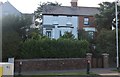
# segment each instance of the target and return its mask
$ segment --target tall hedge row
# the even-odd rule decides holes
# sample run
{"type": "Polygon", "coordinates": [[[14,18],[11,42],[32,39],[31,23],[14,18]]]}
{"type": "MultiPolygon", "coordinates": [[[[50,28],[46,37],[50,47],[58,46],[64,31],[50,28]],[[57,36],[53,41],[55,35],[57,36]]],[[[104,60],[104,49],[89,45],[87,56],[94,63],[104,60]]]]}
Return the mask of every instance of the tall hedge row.
{"type": "Polygon", "coordinates": [[[85,40],[74,40],[64,39],[60,40],[62,39],[57,40],[43,39],[37,40],[31,39],[29,40],[28,40],[21,44],[20,49],[20,54],[19,54],[20,56],[18,57],[23,58],[71,58],[84,57],[86,53],[87,52],[89,47],[89,43],[85,40]]]}

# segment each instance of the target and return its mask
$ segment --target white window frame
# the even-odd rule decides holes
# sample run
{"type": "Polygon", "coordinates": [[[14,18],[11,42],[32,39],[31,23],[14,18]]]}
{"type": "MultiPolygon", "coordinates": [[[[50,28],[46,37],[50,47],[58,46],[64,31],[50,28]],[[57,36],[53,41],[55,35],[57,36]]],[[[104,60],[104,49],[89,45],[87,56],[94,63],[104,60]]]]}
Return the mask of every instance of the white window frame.
{"type": "Polygon", "coordinates": [[[89,18],[88,17],[84,17],[84,23],[85,27],[87,25],[89,25],[89,18]]]}

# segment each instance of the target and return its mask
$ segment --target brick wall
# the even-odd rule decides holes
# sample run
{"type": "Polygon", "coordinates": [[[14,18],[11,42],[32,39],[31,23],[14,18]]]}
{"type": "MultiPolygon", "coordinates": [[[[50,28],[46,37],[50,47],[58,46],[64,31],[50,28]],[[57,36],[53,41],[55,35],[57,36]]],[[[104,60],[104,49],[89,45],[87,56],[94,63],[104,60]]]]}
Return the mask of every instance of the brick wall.
{"type": "Polygon", "coordinates": [[[79,16],[79,27],[77,28],[82,29],[85,27],[95,27],[95,25],[96,25],[94,21],[95,21],[95,18],[92,16],[79,16]],[[89,19],[89,26],[84,26],[84,17],[88,17],[89,19]]]}
{"type": "Polygon", "coordinates": [[[46,70],[61,70],[76,69],[81,69],[86,68],[86,58],[65,58],[61,59],[29,59],[19,60],[15,60],[15,71],[18,71],[19,69],[19,63],[22,62],[21,69],[23,71],[31,71],[46,70]]]}

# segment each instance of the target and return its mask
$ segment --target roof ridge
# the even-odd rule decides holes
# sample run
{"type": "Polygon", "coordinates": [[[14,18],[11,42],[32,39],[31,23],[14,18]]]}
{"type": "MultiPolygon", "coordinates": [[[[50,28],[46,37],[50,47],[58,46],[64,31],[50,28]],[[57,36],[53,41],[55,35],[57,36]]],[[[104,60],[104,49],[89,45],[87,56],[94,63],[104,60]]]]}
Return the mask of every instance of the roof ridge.
{"type": "Polygon", "coordinates": [[[43,12],[44,14],[61,14],[62,15],[65,14],[65,15],[95,15],[95,14],[99,13],[98,7],[83,7],[83,6],[79,6],[79,7],[71,7],[71,6],[47,6],[46,10],[43,10],[43,12]],[[47,10],[47,11],[46,10],[47,10]],[[89,12],[88,12],[89,11],[89,12]]]}
{"type": "MultiPolygon", "coordinates": [[[[53,6],[54,7],[62,7],[73,8],[98,8],[100,7],[95,7],[83,6],[71,7],[73,6],[53,6]]],[[[52,6],[52,5],[50,5],[48,6],[52,6]]]]}

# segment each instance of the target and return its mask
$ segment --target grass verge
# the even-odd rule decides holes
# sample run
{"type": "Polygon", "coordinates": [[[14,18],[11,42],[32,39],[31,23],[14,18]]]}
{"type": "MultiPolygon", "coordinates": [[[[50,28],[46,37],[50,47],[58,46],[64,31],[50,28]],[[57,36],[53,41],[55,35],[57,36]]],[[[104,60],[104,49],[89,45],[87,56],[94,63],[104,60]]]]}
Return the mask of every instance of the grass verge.
{"type": "Polygon", "coordinates": [[[37,75],[24,75],[18,76],[20,75],[13,76],[16,77],[54,77],[59,76],[63,77],[68,76],[74,76],[72,77],[76,76],[80,76],[85,77],[83,76],[87,77],[85,76],[95,77],[99,75],[93,73],[87,74],[84,72],[68,72],[70,73],[66,72],[68,73],[50,73],[37,75]]]}

